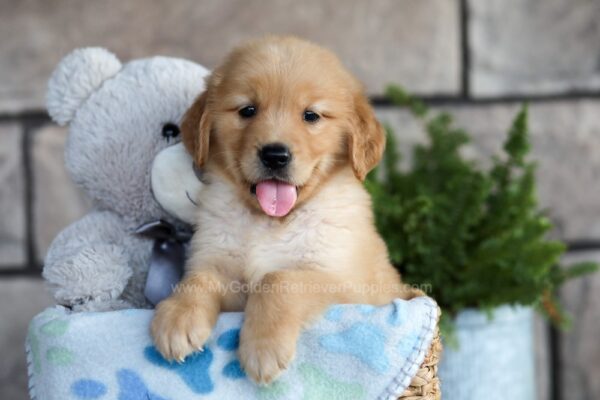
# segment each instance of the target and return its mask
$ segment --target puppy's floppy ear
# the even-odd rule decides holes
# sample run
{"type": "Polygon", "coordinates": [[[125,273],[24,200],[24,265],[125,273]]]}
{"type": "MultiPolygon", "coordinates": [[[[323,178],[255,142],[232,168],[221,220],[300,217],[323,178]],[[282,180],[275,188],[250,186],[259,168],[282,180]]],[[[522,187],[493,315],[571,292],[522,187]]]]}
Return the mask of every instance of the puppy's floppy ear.
{"type": "Polygon", "coordinates": [[[206,110],[208,91],[204,91],[194,102],[183,117],[183,121],[181,125],[182,135],[182,140],[187,150],[192,156],[197,166],[202,167],[205,163],[208,157],[209,141],[210,137],[211,123],[207,110],[206,110]]]}
{"type": "Polygon", "coordinates": [[[367,174],[378,164],[382,157],[385,146],[385,135],[383,127],[376,118],[374,112],[365,95],[361,93],[354,96],[355,111],[348,141],[350,162],[352,166],[355,176],[360,180],[364,180],[367,174]]]}

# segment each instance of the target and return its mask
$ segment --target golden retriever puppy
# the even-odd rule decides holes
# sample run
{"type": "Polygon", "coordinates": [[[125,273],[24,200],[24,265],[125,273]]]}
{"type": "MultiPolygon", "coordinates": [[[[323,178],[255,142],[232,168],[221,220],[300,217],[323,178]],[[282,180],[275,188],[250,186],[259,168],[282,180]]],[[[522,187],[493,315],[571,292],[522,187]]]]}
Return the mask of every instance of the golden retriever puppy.
{"type": "Polygon", "coordinates": [[[399,275],[390,263],[386,247],[375,229],[369,196],[361,184],[366,174],[380,161],[384,147],[385,137],[360,84],[328,50],[298,38],[269,36],[246,44],[234,50],[207,80],[207,90],[195,102],[184,118],[182,129],[184,144],[204,172],[205,188],[198,197],[197,225],[184,278],[172,296],[158,305],[151,329],[157,348],[166,359],[182,360],[192,352],[201,350],[211,331],[220,311],[245,311],[245,319],[240,338],[239,358],[247,374],[257,382],[268,383],[277,377],[294,358],[296,343],[302,328],[329,305],[336,303],[386,304],[396,297],[409,298],[416,293],[401,285],[399,275]]]}

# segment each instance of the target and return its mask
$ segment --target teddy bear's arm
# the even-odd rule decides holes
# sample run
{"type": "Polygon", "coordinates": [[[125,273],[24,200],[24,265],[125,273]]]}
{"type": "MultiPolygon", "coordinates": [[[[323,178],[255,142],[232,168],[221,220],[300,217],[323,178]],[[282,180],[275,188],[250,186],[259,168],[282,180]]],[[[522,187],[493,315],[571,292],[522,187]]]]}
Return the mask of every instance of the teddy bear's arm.
{"type": "Polygon", "coordinates": [[[77,310],[102,311],[129,307],[120,297],[132,274],[129,255],[124,245],[129,234],[122,219],[115,213],[108,211],[94,211],[64,229],[53,241],[46,257],[43,274],[57,303],[77,310]]]}

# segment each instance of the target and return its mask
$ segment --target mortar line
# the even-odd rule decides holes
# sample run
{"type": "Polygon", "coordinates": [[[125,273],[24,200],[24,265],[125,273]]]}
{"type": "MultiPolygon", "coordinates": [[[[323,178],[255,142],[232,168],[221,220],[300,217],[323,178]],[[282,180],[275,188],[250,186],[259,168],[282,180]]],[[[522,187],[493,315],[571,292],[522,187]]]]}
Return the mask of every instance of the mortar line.
{"type": "Polygon", "coordinates": [[[23,133],[23,145],[22,149],[23,155],[23,168],[25,187],[24,194],[26,240],[26,257],[27,263],[25,270],[32,270],[32,273],[40,273],[40,268],[38,264],[36,247],[35,232],[35,214],[34,210],[35,192],[35,180],[33,162],[33,152],[34,130],[47,123],[47,118],[43,116],[30,116],[22,121],[23,133]]]}
{"type": "Polygon", "coordinates": [[[461,94],[464,99],[469,99],[471,91],[470,86],[471,60],[471,56],[469,42],[470,29],[469,24],[470,18],[469,11],[468,0],[460,0],[459,6],[460,18],[459,16],[460,30],[460,42],[461,64],[461,94]]]}
{"type": "Polygon", "coordinates": [[[35,261],[35,253],[33,239],[33,232],[34,228],[33,221],[33,179],[31,157],[31,127],[27,120],[23,120],[22,123],[23,137],[21,150],[23,159],[24,191],[25,226],[25,240],[26,264],[25,269],[29,269],[32,268],[35,261]]]}

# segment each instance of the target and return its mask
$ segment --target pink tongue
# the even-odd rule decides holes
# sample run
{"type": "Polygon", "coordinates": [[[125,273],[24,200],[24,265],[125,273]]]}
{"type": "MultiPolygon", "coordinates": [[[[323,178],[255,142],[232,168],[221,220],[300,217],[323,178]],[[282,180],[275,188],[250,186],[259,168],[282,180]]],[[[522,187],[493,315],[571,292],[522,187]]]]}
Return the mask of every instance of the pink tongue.
{"type": "Polygon", "coordinates": [[[297,192],[295,186],[275,180],[267,180],[257,184],[256,189],[256,196],[263,211],[269,216],[280,217],[287,215],[293,207],[297,199],[297,192]]]}

